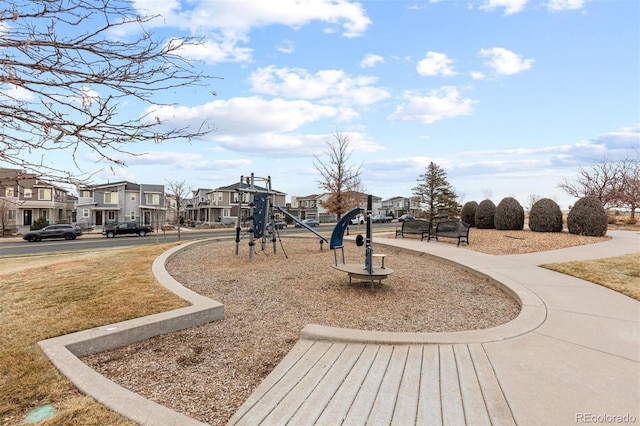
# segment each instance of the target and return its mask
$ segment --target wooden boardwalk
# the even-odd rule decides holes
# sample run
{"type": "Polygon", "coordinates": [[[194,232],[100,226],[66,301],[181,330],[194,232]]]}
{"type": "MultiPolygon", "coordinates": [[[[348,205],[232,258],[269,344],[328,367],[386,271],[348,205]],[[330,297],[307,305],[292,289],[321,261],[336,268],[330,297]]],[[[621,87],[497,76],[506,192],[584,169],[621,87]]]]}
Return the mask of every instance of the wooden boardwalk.
{"type": "Polygon", "coordinates": [[[424,345],[389,345],[327,342],[302,339],[231,418],[229,425],[389,425],[490,424],[511,425],[515,422],[482,344],[424,345]]]}

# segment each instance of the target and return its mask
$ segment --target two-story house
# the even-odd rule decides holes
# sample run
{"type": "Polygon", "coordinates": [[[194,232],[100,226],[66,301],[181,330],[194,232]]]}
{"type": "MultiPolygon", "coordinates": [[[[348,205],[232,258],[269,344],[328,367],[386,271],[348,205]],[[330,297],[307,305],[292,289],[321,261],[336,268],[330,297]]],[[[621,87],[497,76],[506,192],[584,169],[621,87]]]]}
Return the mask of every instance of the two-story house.
{"type": "Polygon", "coordinates": [[[388,216],[392,216],[396,218],[406,213],[411,212],[411,202],[409,198],[400,196],[396,196],[385,200],[382,200],[381,205],[381,213],[388,216]]]}
{"type": "Polygon", "coordinates": [[[94,226],[99,228],[107,224],[133,221],[142,224],[153,224],[164,223],[166,207],[164,185],[148,184],[138,184],[126,181],[78,187],[78,200],[75,207],[78,225],[90,227],[94,226]]]}
{"type": "MultiPolygon", "coordinates": [[[[301,197],[292,195],[290,209],[292,213],[302,219],[316,219],[323,223],[332,222],[337,222],[337,215],[330,213],[324,204],[330,197],[331,193],[325,193],[320,195],[314,194],[301,197]]],[[[353,203],[363,208],[367,208],[367,199],[368,195],[363,193],[358,192],[349,194],[353,199],[353,203]]],[[[377,214],[381,209],[382,204],[381,197],[372,196],[372,214],[377,214]]]]}
{"type": "Polygon", "coordinates": [[[2,214],[0,221],[3,229],[9,229],[20,233],[28,231],[36,219],[43,218],[50,224],[69,223],[73,222],[73,209],[69,191],[40,179],[37,175],[17,169],[0,168],[0,214],[2,214]]]}
{"type": "MultiPolygon", "coordinates": [[[[200,223],[220,223],[231,224],[235,223],[239,214],[239,201],[242,196],[242,210],[241,217],[245,218],[249,217],[250,205],[252,194],[247,192],[241,192],[237,189],[249,189],[248,185],[244,183],[236,183],[231,185],[210,189],[201,188],[197,190],[193,191],[193,197],[187,205],[186,214],[188,219],[200,223]]],[[[286,194],[275,190],[271,190],[274,194],[273,202],[275,206],[285,206],[285,202],[286,194]]],[[[267,191],[267,189],[256,185],[254,188],[259,191],[267,191]]]]}

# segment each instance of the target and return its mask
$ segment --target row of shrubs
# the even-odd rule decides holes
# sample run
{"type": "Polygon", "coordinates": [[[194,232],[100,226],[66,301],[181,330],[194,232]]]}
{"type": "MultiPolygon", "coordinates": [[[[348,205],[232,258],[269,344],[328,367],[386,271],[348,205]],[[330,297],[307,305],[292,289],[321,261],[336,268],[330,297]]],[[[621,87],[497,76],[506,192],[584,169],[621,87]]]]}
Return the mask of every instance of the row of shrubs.
{"type": "MultiPolygon", "coordinates": [[[[461,213],[461,220],[479,229],[520,230],[524,228],[525,215],[523,208],[515,198],[506,197],[497,206],[490,200],[484,200],[479,204],[474,201],[467,202],[463,207],[461,213]]],[[[598,199],[593,197],[585,197],[577,201],[567,216],[567,227],[569,232],[576,235],[595,236],[604,236],[607,230],[608,220],[607,213],[598,199]]],[[[543,198],[534,203],[529,214],[529,230],[536,232],[561,232],[563,228],[563,216],[560,208],[556,202],[547,198],[543,198]]]]}

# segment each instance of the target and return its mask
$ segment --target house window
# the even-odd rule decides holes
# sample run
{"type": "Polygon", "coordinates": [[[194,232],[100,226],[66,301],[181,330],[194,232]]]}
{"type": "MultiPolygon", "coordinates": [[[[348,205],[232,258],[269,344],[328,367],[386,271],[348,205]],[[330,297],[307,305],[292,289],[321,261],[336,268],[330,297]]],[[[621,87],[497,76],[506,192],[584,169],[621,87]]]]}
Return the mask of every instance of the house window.
{"type": "Polygon", "coordinates": [[[146,205],[159,205],[160,203],[160,194],[156,194],[145,194],[145,197],[146,205]]]}
{"type": "Polygon", "coordinates": [[[223,217],[229,217],[231,216],[230,209],[223,209],[223,217]]]}
{"type": "Polygon", "coordinates": [[[135,211],[131,211],[130,214],[130,220],[135,221],[136,219],[136,213],[135,211]]]}
{"type": "Polygon", "coordinates": [[[30,188],[25,188],[24,191],[24,198],[32,198],[32,189],[30,188]]]}
{"type": "Polygon", "coordinates": [[[91,191],[87,190],[83,190],[82,192],[81,190],[81,194],[80,196],[84,198],[91,198],[91,191]]]}
{"type": "Polygon", "coordinates": [[[117,196],[116,198],[117,193],[110,192],[106,192],[104,195],[104,204],[117,204],[116,200],[117,196]]]}
{"type": "Polygon", "coordinates": [[[218,202],[219,200],[220,202],[223,201],[223,194],[224,193],[221,192],[217,193],[218,202]]]}
{"type": "Polygon", "coordinates": [[[48,223],[49,219],[49,211],[47,210],[42,210],[40,213],[40,218],[42,218],[46,220],[48,223]]]}
{"type": "Polygon", "coordinates": [[[82,209],[82,214],[83,218],[89,218],[90,212],[90,210],[85,208],[86,209],[82,209]]]}
{"type": "Polygon", "coordinates": [[[50,188],[41,188],[39,189],[38,190],[38,200],[45,200],[47,201],[52,199],[52,195],[51,190],[50,188]]]}
{"type": "Polygon", "coordinates": [[[116,212],[114,211],[108,211],[107,214],[107,220],[110,221],[116,221],[116,212]]]}
{"type": "Polygon", "coordinates": [[[8,187],[6,188],[5,189],[5,196],[8,197],[14,197],[14,188],[12,187],[8,187]]]}
{"type": "Polygon", "coordinates": [[[17,211],[15,210],[8,210],[8,220],[11,221],[15,221],[17,217],[17,211]]]}
{"type": "Polygon", "coordinates": [[[131,194],[130,199],[132,201],[136,201],[136,194],[131,194]]]}

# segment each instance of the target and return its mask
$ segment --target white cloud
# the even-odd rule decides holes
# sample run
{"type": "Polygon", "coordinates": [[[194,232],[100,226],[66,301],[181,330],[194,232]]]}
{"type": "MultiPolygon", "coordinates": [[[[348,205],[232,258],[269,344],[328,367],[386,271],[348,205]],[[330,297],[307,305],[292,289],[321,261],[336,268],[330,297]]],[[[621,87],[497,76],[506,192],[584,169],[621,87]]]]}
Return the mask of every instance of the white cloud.
{"type": "Polygon", "coordinates": [[[277,51],[281,53],[287,54],[291,54],[295,52],[295,43],[291,40],[286,39],[288,40],[283,40],[276,48],[277,51]]]}
{"type": "Polygon", "coordinates": [[[344,37],[362,36],[371,23],[360,3],[344,0],[279,0],[276,8],[273,3],[260,0],[226,1],[212,0],[192,0],[188,1],[170,0],[135,0],[134,5],[141,14],[161,15],[162,19],[156,20],[155,25],[174,26],[198,33],[208,30],[214,30],[230,33],[246,34],[253,29],[273,25],[283,25],[296,29],[315,21],[323,22],[334,28],[341,28],[344,37]]]}
{"type": "MultiPolygon", "coordinates": [[[[326,143],[333,138],[324,134],[298,134],[269,132],[254,136],[232,135],[217,137],[213,140],[228,151],[262,155],[273,157],[309,157],[316,155],[322,157],[327,148],[326,143]]],[[[371,140],[366,134],[358,132],[340,132],[344,135],[349,137],[349,146],[352,151],[361,153],[378,151],[384,148],[371,140]]]]}
{"type": "Polygon", "coordinates": [[[437,90],[432,91],[428,96],[421,96],[411,92],[405,93],[406,103],[397,107],[395,111],[386,118],[390,121],[397,122],[419,121],[425,124],[430,124],[437,121],[463,115],[470,115],[473,110],[473,104],[477,102],[467,98],[461,99],[460,94],[457,88],[449,86],[445,86],[437,90]]]}
{"type": "Polygon", "coordinates": [[[495,70],[496,73],[504,75],[512,75],[530,69],[535,61],[534,59],[525,59],[520,55],[506,49],[498,47],[486,49],[481,49],[478,55],[487,59],[485,64],[495,70]]]}
{"type": "Polygon", "coordinates": [[[457,74],[453,69],[453,62],[446,54],[430,51],[426,55],[426,57],[418,62],[417,71],[421,76],[451,76],[457,74]]]}
{"type": "Polygon", "coordinates": [[[0,99],[4,98],[8,98],[12,100],[25,101],[31,100],[35,98],[31,91],[29,91],[21,87],[14,85],[11,84],[3,86],[6,88],[0,87],[0,99]]]}
{"type": "Polygon", "coordinates": [[[215,39],[211,39],[197,45],[185,45],[175,51],[189,60],[201,60],[208,64],[236,62],[248,62],[252,60],[253,49],[237,46],[241,42],[247,41],[246,38],[234,38],[230,37],[224,38],[215,36],[215,39]]]}
{"type": "Polygon", "coordinates": [[[369,105],[389,97],[390,93],[385,89],[373,86],[377,81],[375,77],[365,76],[352,77],[341,70],[322,70],[312,74],[306,70],[295,68],[277,68],[273,66],[269,66],[254,71],[249,78],[253,91],[257,93],[290,98],[319,100],[324,103],[344,105],[369,105]]]}
{"type": "Polygon", "coordinates": [[[546,4],[548,10],[553,11],[578,10],[583,8],[586,0],[549,0],[546,4]]]}
{"type": "Polygon", "coordinates": [[[485,0],[483,4],[480,7],[481,10],[493,10],[499,8],[504,8],[504,15],[509,15],[517,13],[522,11],[528,2],[528,0],[485,0]]]}
{"type": "Polygon", "coordinates": [[[374,67],[379,63],[384,63],[385,61],[383,57],[375,54],[367,53],[363,59],[360,64],[361,68],[369,68],[374,67]]]}
{"type": "Polygon", "coordinates": [[[214,123],[217,131],[209,136],[210,138],[219,135],[239,134],[254,135],[260,133],[293,131],[304,125],[328,118],[340,120],[345,111],[335,107],[319,105],[303,100],[286,100],[280,99],[266,100],[257,96],[232,98],[228,100],[217,100],[196,107],[176,106],[158,106],[150,107],[147,111],[151,120],[157,117],[163,122],[172,127],[181,127],[188,124],[193,128],[198,128],[203,121],[207,120],[214,123]]]}
{"type": "Polygon", "coordinates": [[[472,71],[471,74],[472,79],[477,80],[481,80],[485,78],[485,74],[481,72],[477,71],[472,71]]]}

